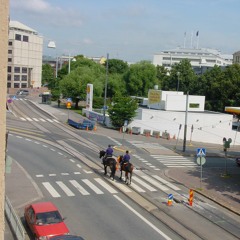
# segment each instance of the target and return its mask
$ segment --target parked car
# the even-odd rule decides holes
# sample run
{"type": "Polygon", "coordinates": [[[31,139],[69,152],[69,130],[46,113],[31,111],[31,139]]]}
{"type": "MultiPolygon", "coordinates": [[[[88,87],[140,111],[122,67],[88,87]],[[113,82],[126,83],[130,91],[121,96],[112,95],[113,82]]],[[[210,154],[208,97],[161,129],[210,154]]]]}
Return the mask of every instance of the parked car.
{"type": "Polygon", "coordinates": [[[60,215],[59,211],[55,205],[51,202],[37,202],[39,203],[34,203],[29,205],[25,207],[24,213],[24,217],[27,225],[34,236],[34,239],[41,240],[45,240],[50,239],[50,237],[67,234],[69,234],[69,230],[65,223],[64,222],[64,218],[60,215]]]}
{"type": "Polygon", "coordinates": [[[84,240],[82,237],[74,235],[63,235],[59,236],[51,237],[50,240],[84,240]]]}
{"type": "Polygon", "coordinates": [[[22,90],[23,89],[19,90],[18,90],[16,94],[17,95],[21,95],[25,96],[29,95],[29,91],[24,89],[22,90]]]}
{"type": "Polygon", "coordinates": [[[237,165],[240,166],[240,157],[237,157],[236,160],[237,165]]]}

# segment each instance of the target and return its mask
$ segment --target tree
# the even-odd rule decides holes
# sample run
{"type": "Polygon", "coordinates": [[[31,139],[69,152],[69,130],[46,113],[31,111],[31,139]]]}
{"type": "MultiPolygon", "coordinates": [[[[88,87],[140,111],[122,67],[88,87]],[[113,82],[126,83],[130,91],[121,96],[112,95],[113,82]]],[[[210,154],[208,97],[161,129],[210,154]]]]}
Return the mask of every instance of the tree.
{"type": "Polygon", "coordinates": [[[47,84],[48,84],[49,88],[54,88],[56,80],[54,75],[54,71],[50,64],[43,64],[42,67],[42,85],[47,84]]]}
{"type": "Polygon", "coordinates": [[[113,100],[113,105],[110,106],[108,112],[112,125],[116,128],[121,128],[124,124],[125,120],[126,120],[130,123],[136,115],[136,111],[138,107],[137,101],[129,97],[116,96],[113,100]]]}
{"type": "Polygon", "coordinates": [[[134,64],[130,65],[129,71],[125,74],[124,79],[126,83],[126,90],[128,94],[128,95],[135,96],[147,96],[148,94],[148,90],[153,88],[157,83],[157,71],[155,66],[154,65],[147,61],[141,61],[141,62],[134,64]]]}
{"type": "MultiPolygon", "coordinates": [[[[128,63],[118,59],[109,59],[108,62],[108,69],[110,74],[115,73],[121,74],[125,73],[129,69],[128,64],[128,63]]],[[[105,61],[105,65],[106,67],[106,63],[105,61]]]]}

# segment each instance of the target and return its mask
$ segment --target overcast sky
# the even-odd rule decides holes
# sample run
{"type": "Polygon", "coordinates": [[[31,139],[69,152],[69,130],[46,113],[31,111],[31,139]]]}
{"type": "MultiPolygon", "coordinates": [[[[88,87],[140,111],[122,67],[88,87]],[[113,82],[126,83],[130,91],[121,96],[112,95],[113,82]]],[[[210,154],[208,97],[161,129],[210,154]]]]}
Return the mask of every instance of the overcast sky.
{"type": "Polygon", "coordinates": [[[220,50],[222,53],[231,54],[240,50],[240,32],[239,28],[240,18],[240,0],[10,0],[10,19],[20,22],[35,30],[44,37],[44,54],[53,56],[70,53],[71,55],[80,54],[91,57],[106,56],[108,52],[110,58],[118,58],[125,61],[134,62],[144,60],[153,60],[153,55],[164,50],[168,50],[178,47],[183,47],[184,43],[184,36],[186,32],[186,47],[190,47],[192,41],[192,47],[197,47],[197,41],[196,33],[199,31],[199,48],[211,48],[220,50]],[[55,40],[57,47],[55,50],[46,48],[48,40],[55,40]]]}

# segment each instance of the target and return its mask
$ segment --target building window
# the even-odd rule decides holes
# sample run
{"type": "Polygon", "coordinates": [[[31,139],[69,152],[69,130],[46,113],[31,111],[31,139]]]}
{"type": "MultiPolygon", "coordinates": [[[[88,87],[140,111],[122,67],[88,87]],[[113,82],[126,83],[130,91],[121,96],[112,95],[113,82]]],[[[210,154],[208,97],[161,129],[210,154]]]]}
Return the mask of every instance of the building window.
{"type": "Polygon", "coordinates": [[[8,73],[11,73],[12,67],[10,66],[8,66],[8,73]]]}
{"type": "Polygon", "coordinates": [[[8,58],[8,62],[12,62],[12,58],[8,58]]]}
{"type": "Polygon", "coordinates": [[[22,73],[27,73],[27,68],[26,67],[22,67],[22,73]]]}
{"type": "Polygon", "coordinates": [[[9,41],[8,44],[10,46],[12,46],[12,41],[9,41]]]}
{"type": "Polygon", "coordinates": [[[20,73],[20,67],[14,67],[14,73],[20,73]]]}
{"type": "Polygon", "coordinates": [[[19,88],[19,83],[14,83],[14,88],[19,88]]]}
{"type": "Polygon", "coordinates": [[[22,75],[22,81],[27,81],[27,75],[22,75]]]}
{"type": "Polygon", "coordinates": [[[21,41],[21,35],[19,34],[15,34],[15,40],[21,41]]]}
{"type": "Polygon", "coordinates": [[[7,84],[7,88],[11,88],[11,83],[8,82],[7,84]]]}
{"type": "Polygon", "coordinates": [[[20,81],[20,75],[14,75],[14,81],[20,81]]]}
{"type": "Polygon", "coordinates": [[[8,50],[8,54],[12,54],[12,50],[8,50]]]}
{"type": "Polygon", "coordinates": [[[8,74],[7,79],[9,81],[11,81],[11,74],[8,74]]]}
{"type": "Polygon", "coordinates": [[[27,88],[27,84],[26,83],[22,83],[21,87],[23,88],[27,88]]]}
{"type": "Polygon", "coordinates": [[[28,42],[29,39],[28,36],[24,36],[23,34],[23,40],[24,42],[28,42]]]}

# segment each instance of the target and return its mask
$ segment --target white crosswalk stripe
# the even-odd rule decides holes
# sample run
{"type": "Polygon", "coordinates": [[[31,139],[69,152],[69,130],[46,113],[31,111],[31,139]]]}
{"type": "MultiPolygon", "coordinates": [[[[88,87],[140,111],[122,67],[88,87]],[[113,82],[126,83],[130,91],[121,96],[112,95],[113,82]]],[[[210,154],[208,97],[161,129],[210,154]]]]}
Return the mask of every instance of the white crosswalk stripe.
{"type": "Polygon", "coordinates": [[[154,158],[166,166],[170,168],[171,167],[196,167],[197,165],[197,164],[189,159],[182,156],[176,155],[171,156],[167,155],[150,155],[154,158]]]}
{"type": "Polygon", "coordinates": [[[48,122],[52,123],[57,122],[55,123],[60,123],[58,120],[54,119],[50,119],[48,118],[46,119],[33,117],[33,118],[28,117],[24,118],[25,117],[21,117],[19,118],[23,121],[30,121],[30,122],[34,121],[39,122],[39,121],[44,122],[48,122]]]}
{"type": "MultiPolygon", "coordinates": [[[[86,196],[91,194],[95,194],[102,195],[107,192],[111,194],[117,194],[118,192],[117,190],[101,178],[93,178],[95,179],[67,180],[66,182],[62,181],[42,182],[42,184],[48,192],[53,198],[58,198],[66,196],[71,197],[78,196],[80,192],[80,194],[86,196]]],[[[157,175],[149,176],[141,171],[132,177],[132,182],[129,188],[124,182],[115,181],[111,182],[115,187],[121,191],[126,193],[130,193],[134,191],[141,193],[152,192],[156,192],[160,190],[165,192],[169,192],[171,190],[181,190],[178,187],[157,175]]],[[[44,175],[36,175],[37,178],[43,179],[44,175]]]]}
{"type": "Polygon", "coordinates": [[[70,183],[83,195],[90,195],[90,193],[83,188],[76,180],[69,180],[70,183]]]}
{"type": "Polygon", "coordinates": [[[57,198],[61,197],[60,196],[60,195],[53,187],[49,182],[44,182],[42,183],[43,185],[48,191],[52,196],[52,197],[57,198]]]}
{"type": "Polygon", "coordinates": [[[168,150],[167,148],[163,146],[158,143],[152,143],[141,141],[128,140],[128,142],[138,148],[142,148],[155,149],[168,150]]]}
{"type": "Polygon", "coordinates": [[[114,194],[118,193],[118,192],[104,181],[100,178],[95,178],[93,179],[97,182],[103,187],[111,193],[114,194]]]}
{"type": "Polygon", "coordinates": [[[101,190],[92,183],[87,179],[82,179],[82,180],[87,186],[88,184],[88,188],[89,187],[97,194],[104,194],[101,190]]]}
{"type": "Polygon", "coordinates": [[[63,182],[59,181],[55,182],[60,186],[61,189],[65,192],[67,196],[75,196],[75,195],[63,182]]]}

